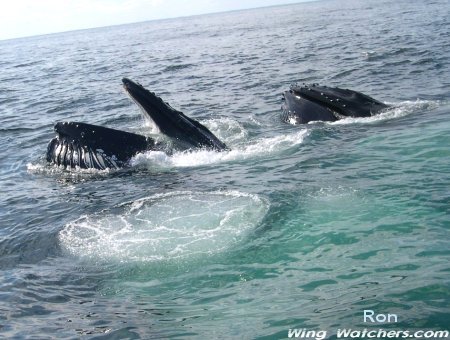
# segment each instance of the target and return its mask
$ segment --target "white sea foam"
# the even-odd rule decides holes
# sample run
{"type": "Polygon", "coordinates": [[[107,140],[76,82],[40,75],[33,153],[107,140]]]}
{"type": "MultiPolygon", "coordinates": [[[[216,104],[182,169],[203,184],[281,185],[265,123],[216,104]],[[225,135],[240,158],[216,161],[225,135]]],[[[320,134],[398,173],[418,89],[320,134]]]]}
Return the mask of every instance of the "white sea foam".
{"type": "Polygon", "coordinates": [[[151,262],[207,256],[225,251],[245,238],[261,221],[268,209],[268,203],[258,196],[234,191],[220,192],[175,192],[168,194],[160,194],[123,204],[112,211],[108,210],[95,215],[83,216],[65,226],[60,232],[58,236],[61,247],[67,253],[85,259],[110,262],[151,262]]]}
{"type": "Polygon", "coordinates": [[[237,121],[229,118],[224,117],[215,119],[205,120],[201,122],[204,125],[220,139],[226,141],[230,146],[238,144],[246,141],[248,136],[247,130],[237,121]]]}
{"type": "Polygon", "coordinates": [[[381,121],[389,120],[399,118],[410,114],[419,111],[425,110],[433,107],[437,105],[435,101],[419,100],[413,101],[406,101],[398,103],[386,103],[392,106],[392,107],[384,111],[379,114],[369,117],[361,117],[351,118],[353,117],[346,118],[333,122],[327,122],[327,124],[334,125],[362,124],[366,124],[375,123],[381,121]]]}
{"type": "Polygon", "coordinates": [[[164,168],[181,167],[191,167],[200,166],[224,162],[230,162],[262,157],[283,151],[302,143],[308,132],[304,129],[272,137],[262,138],[247,142],[247,133],[238,122],[228,119],[220,119],[218,120],[210,121],[206,124],[218,137],[223,139],[232,149],[228,151],[219,152],[205,149],[182,152],[176,152],[170,156],[160,151],[148,151],[137,155],[131,160],[131,164],[135,166],[148,165],[154,167],[164,168]]]}

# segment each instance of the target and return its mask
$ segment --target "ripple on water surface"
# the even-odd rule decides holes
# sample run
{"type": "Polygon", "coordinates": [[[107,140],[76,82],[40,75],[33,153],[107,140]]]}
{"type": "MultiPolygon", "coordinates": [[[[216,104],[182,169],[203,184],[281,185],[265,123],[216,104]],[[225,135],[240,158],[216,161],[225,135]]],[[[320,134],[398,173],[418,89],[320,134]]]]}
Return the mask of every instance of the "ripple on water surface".
{"type": "Polygon", "coordinates": [[[60,232],[58,237],[63,250],[72,255],[88,260],[112,262],[152,262],[175,259],[180,259],[214,254],[225,251],[245,238],[246,235],[258,225],[264,216],[268,207],[266,201],[258,196],[234,191],[225,192],[176,192],[168,194],[160,194],[126,203],[94,215],[84,216],[66,225],[60,232]]]}

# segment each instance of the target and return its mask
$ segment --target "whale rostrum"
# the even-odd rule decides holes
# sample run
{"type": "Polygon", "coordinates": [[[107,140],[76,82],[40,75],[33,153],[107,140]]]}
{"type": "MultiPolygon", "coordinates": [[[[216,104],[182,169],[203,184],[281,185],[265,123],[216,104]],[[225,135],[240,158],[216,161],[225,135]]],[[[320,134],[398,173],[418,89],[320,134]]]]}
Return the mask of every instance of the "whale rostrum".
{"type": "Polygon", "coordinates": [[[313,85],[293,86],[287,91],[283,92],[282,115],[282,119],[286,122],[293,124],[305,124],[314,121],[334,121],[349,117],[369,117],[382,111],[388,108],[389,106],[377,100],[362,93],[356,91],[334,87],[321,86],[314,84],[313,85]]]}

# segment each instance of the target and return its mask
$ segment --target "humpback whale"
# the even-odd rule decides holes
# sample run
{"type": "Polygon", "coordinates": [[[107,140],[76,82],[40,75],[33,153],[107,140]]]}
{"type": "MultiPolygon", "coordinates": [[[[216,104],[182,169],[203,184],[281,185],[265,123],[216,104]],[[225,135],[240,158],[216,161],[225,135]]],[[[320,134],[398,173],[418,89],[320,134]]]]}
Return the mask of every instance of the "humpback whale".
{"type": "Polygon", "coordinates": [[[290,90],[283,92],[282,115],[282,119],[286,122],[293,124],[305,124],[312,121],[334,121],[348,117],[369,117],[380,112],[388,108],[389,106],[381,102],[362,93],[356,91],[334,87],[321,86],[314,84],[313,85],[295,86],[291,86],[290,90]]]}
{"type": "MultiPolygon", "coordinates": [[[[109,168],[116,169],[126,166],[131,158],[138,153],[150,150],[158,150],[167,151],[169,146],[161,142],[157,142],[152,138],[128,132],[80,122],[59,122],[54,127],[57,136],[50,141],[47,148],[46,160],[50,163],[69,168],[97,169],[101,170],[109,168]]],[[[121,81],[126,91],[130,96],[141,108],[144,114],[153,121],[160,131],[173,141],[177,149],[182,150],[197,148],[213,149],[219,151],[228,149],[226,145],[204,126],[195,120],[174,109],[154,93],[147,90],[141,85],[125,78],[121,81]]]]}
{"type": "MultiPolygon", "coordinates": [[[[169,137],[170,143],[158,142],[153,138],[115,129],[78,122],[69,122],[57,123],[54,128],[58,135],[49,142],[47,149],[47,162],[66,168],[103,169],[111,168],[116,169],[128,165],[130,159],[138,153],[150,150],[170,151],[172,145],[178,150],[202,148],[218,151],[229,150],[227,146],[202,124],[170,106],[154,93],[146,89],[141,85],[127,78],[122,78],[123,88],[131,98],[141,109],[145,117],[153,121],[161,133],[169,137]]],[[[282,116],[283,120],[292,124],[303,124],[313,121],[334,121],[348,117],[369,117],[389,107],[385,104],[357,91],[313,84],[314,85],[294,86],[283,93],[282,116]]]]}

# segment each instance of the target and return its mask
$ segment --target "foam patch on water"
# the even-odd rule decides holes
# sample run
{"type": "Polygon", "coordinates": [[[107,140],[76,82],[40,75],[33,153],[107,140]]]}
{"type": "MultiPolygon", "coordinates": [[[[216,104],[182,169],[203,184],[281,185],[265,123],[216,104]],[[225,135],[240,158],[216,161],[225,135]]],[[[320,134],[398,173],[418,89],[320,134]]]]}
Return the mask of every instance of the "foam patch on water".
{"type": "Polygon", "coordinates": [[[382,121],[394,119],[409,115],[415,112],[429,109],[437,106],[436,102],[424,100],[419,100],[415,101],[406,101],[395,104],[396,103],[385,103],[393,106],[379,114],[369,117],[359,117],[355,118],[351,117],[342,119],[334,122],[327,122],[327,124],[334,125],[361,124],[367,124],[374,123],[382,121]]]}
{"type": "Polygon", "coordinates": [[[163,152],[157,151],[150,151],[136,155],[131,161],[132,166],[146,165],[159,168],[190,167],[208,165],[217,163],[237,161],[261,157],[284,151],[303,142],[308,133],[307,130],[300,130],[293,133],[286,134],[268,138],[263,138],[247,145],[238,146],[229,151],[224,151],[220,152],[209,150],[196,150],[184,152],[177,152],[169,156],[163,152]]]}
{"type": "Polygon", "coordinates": [[[244,127],[237,121],[229,118],[217,118],[219,119],[214,119],[202,121],[201,123],[206,126],[209,130],[221,140],[226,141],[228,145],[235,145],[246,141],[248,134],[244,127]]]}
{"type": "Polygon", "coordinates": [[[73,256],[96,261],[121,262],[151,262],[198,257],[204,257],[222,252],[242,241],[261,221],[268,209],[268,203],[258,196],[234,191],[205,193],[201,192],[178,192],[156,195],[120,205],[112,210],[104,211],[98,214],[82,217],[66,225],[60,232],[58,236],[62,249],[73,256]]]}

